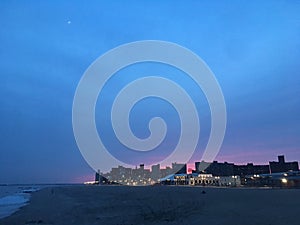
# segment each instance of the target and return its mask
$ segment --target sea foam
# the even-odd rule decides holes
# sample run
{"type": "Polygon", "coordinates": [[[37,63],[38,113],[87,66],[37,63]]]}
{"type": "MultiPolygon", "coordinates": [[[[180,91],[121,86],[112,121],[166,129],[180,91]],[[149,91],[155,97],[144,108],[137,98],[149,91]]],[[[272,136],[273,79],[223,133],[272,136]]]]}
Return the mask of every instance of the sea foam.
{"type": "Polygon", "coordinates": [[[0,198],[0,219],[8,216],[12,214],[17,211],[20,207],[25,206],[28,202],[30,198],[30,194],[20,193],[12,195],[11,195],[0,198]]]}

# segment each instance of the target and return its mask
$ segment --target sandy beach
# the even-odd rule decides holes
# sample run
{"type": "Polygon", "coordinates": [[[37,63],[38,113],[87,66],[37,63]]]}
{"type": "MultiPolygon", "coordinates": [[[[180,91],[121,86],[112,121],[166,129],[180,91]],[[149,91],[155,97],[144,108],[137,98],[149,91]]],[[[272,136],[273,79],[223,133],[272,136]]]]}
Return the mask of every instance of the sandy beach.
{"type": "Polygon", "coordinates": [[[0,220],[0,225],[20,225],[25,224],[29,225],[33,224],[50,225],[88,225],[103,224],[107,225],[152,224],[186,224],[235,225],[239,224],[248,225],[299,225],[298,215],[300,211],[300,190],[292,189],[255,189],[221,188],[185,187],[167,186],[128,187],[124,186],[70,186],[68,187],[54,187],[46,188],[33,194],[29,204],[11,216],[4,219],[0,220]]]}

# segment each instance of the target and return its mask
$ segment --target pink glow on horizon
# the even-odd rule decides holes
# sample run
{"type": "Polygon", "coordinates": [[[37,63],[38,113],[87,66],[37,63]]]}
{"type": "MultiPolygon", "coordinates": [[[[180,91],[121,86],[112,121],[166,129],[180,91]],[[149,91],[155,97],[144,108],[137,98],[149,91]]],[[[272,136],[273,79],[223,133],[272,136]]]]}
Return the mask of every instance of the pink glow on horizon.
{"type": "Polygon", "coordinates": [[[87,181],[94,181],[95,177],[95,173],[90,173],[92,174],[87,174],[82,176],[74,177],[71,182],[74,183],[82,183],[82,184],[87,181]]]}
{"type": "Polygon", "coordinates": [[[300,161],[298,154],[299,154],[299,150],[297,149],[287,149],[289,150],[281,149],[265,149],[261,150],[257,149],[258,150],[253,150],[249,151],[243,150],[244,152],[240,150],[232,151],[231,149],[231,154],[227,154],[225,151],[220,153],[216,158],[215,160],[221,162],[226,162],[238,164],[245,164],[250,163],[257,164],[268,164],[270,160],[271,161],[277,161],[278,154],[279,155],[284,155],[287,162],[288,161],[300,161]]]}

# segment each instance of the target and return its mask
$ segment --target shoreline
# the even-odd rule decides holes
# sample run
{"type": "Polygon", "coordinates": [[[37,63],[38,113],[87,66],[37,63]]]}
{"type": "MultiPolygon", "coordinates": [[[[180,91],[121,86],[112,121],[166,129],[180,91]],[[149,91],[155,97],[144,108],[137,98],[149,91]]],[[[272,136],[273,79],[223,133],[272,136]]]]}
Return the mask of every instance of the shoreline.
{"type": "Polygon", "coordinates": [[[29,204],[31,199],[32,193],[36,192],[48,187],[65,186],[67,185],[65,184],[58,184],[60,185],[54,184],[1,184],[0,187],[0,220],[10,216],[19,210],[23,207],[29,204]]]}
{"type": "Polygon", "coordinates": [[[267,189],[255,188],[251,189],[241,188],[191,187],[180,188],[183,186],[137,186],[133,187],[129,186],[70,186],[60,187],[47,187],[32,194],[29,204],[23,207],[12,215],[0,220],[0,225],[20,225],[24,224],[61,225],[81,225],[104,224],[108,225],[113,224],[122,224],[126,225],[133,224],[187,224],[192,225],[201,224],[203,220],[208,224],[215,225],[220,224],[224,225],[237,224],[249,225],[258,224],[284,225],[288,224],[292,225],[296,225],[298,221],[295,217],[299,211],[300,207],[297,200],[300,196],[300,189],[267,189]],[[201,192],[205,189],[205,193],[201,192]]]}

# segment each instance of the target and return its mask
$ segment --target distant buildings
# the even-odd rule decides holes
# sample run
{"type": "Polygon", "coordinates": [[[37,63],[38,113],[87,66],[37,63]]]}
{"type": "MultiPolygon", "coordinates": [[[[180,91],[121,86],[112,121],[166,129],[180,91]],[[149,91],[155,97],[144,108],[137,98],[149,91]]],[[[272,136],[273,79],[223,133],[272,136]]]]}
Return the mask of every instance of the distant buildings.
{"type": "Polygon", "coordinates": [[[253,163],[249,163],[246,165],[234,165],[234,175],[238,175],[242,177],[245,177],[247,175],[271,173],[269,165],[254,165],[253,163]]]}
{"type": "Polygon", "coordinates": [[[172,167],[167,167],[163,169],[160,168],[160,164],[154,165],[151,166],[151,170],[145,168],[144,164],[140,164],[139,168],[131,169],[133,168],[126,168],[122,166],[118,166],[117,168],[112,168],[109,173],[103,174],[98,171],[95,176],[95,182],[101,184],[112,184],[135,185],[145,185],[154,184],[159,182],[161,178],[165,177],[171,174],[187,174],[187,168],[186,164],[172,163],[172,167]]]}
{"type": "Polygon", "coordinates": [[[205,173],[212,174],[215,176],[226,176],[237,175],[243,177],[247,175],[260,174],[275,173],[291,171],[299,171],[299,169],[298,162],[285,162],[284,156],[280,155],[279,157],[278,155],[278,162],[269,162],[269,165],[254,165],[253,163],[249,163],[245,165],[236,165],[232,163],[228,163],[226,162],[222,163],[218,163],[217,161],[212,162],[214,163],[200,162],[195,162],[195,171],[193,172],[200,173],[205,173]]]}
{"type": "Polygon", "coordinates": [[[205,162],[195,162],[195,169],[192,174],[187,174],[187,164],[172,163],[172,167],[160,168],[160,164],[154,165],[151,166],[151,170],[145,168],[144,164],[140,164],[139,168],[132,169],[119,166],[116,168],[112,168],[109,173],[103,174],[98,171],[95,177],[95,182],[101,184],[113,184],[136,185],[150,185],[154,184],[169,185],[190,185],[194,186],[198,185],[205,186],[239,186],[243,185],[248,186],[269,186],[292,187],[300,187],[300,175],[298,162],[285,162],[284,156],[280,155],[278,158],[278,162],[269,162],[269,165],[254,165],[252,162],[245,165],[234,165],[236,164],[226,162],[222,163],[215,161],[211,163],[205,162]]]}
{"type": "Polygon", "coordinates": [[[161,179],[159,184],[168,185],[180,185],[201,186],[230,186],[234,187],[239,186],[241,185],[241,181],[239,176],[225,176],[227,177],[214,176],[211,174],[201,174],[194,173],[190,174],[173,174],[161,179]]]}
{"type": "Polygon", "coordinates": [[[152,165],[151,168],[151,176],[154,181],[158,181],[161,177],[161,173],[160,164],[156,164],[158,165],[152,165]]]}
{"type": "Polygon", "coordinates": [[[278,156],[278,162],[273,162],[275,161],[269,162],[270,170],[271,173],[277,173],[291,171],[299,171],[299,167],[298,162],[285,162],[285,159],[283,155],[279,155],[281,156],[278,156]]]}
{"type": "Polygon", "coordinates": [[[234,175],[234,164],[225,162],[226,163],[220,163],[216,161],[212,162],[214,163],[208,163],[203,161],[201,162],[195,162],[195,172],[198,173],[203,173],[212,174],[215,176],[229,176],[234,175]]]}
{"type": "Polygon", "coordinates": [[[176,174],[182,174],[187,173],[187,165],[185,164],[172,163],[172,170],[173,170],[172,172],[176,174]]]}

